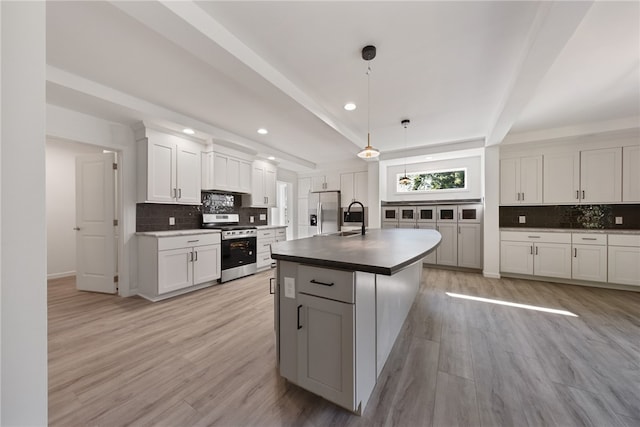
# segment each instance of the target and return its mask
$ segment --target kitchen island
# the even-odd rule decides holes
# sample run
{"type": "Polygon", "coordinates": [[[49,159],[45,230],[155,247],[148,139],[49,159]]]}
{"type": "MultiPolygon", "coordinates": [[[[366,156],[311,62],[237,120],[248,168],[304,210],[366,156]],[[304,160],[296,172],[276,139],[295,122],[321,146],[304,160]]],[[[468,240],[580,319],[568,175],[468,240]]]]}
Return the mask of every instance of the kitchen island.
{"type": "Polygon", "coordinates": [[[277,359],[281,376],[303,388],[358,414],[363,411],[416,296],[421,282],[422,260],[439,245],[441,237],[436,230],[406,229],[373,229],[363,236],[359,234],[319,236],[272,244],[272,258],[277,261],[275,296],[275,319],[277,359]]]}

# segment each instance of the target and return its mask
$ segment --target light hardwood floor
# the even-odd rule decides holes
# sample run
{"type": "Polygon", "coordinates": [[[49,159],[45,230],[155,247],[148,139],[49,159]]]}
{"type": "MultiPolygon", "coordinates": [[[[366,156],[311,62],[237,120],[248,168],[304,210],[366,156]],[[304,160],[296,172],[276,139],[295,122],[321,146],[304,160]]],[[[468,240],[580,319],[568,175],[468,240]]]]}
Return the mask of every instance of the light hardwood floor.
{"type": "Polygon", "coordinates": [[[268,279],[274,272],[267,272],[158,303],[151,303],[137,297],[127,298],[75,291],[73,279],[58,279],[49,283],[49,424],[63,426],[106,426],[381,426],[640,426],[640,293],[591,288],[512,279],[492,280],[473,273],[425,269],[421,290],[362,417],[355,416],[281,379],[275,368],[272,296],[268,292],[268,279]],[[448,297],[445,291],[564,310],[577,314],[573,317],[448,297]]]}

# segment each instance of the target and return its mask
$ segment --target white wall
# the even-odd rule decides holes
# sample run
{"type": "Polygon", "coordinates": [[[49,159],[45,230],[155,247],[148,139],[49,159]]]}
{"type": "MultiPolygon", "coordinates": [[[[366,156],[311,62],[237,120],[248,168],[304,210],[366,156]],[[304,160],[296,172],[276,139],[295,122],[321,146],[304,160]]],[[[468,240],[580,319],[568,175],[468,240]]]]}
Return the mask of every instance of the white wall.
{"type": "Polygon", "coordinates": [[[67,276],[75,274],[76,252],[75,219],[75,161],[77,154],[102,153],[102,148],[85,144],[48,139],[46,143],[46,207],[47,229],[47,278],[54,278],[67,276]]]}
{"type": "Polygon", "coordinates": [[[1,202],[0,224],[1,284],[0,314],[1,319],[0,388],[1,425],[8,426],[21,425],[40,426],[47,425],[47,321],[46,256],[45,179],[45,41],[46,7],[44,2],[0,2],[1,13],[0,36],[2,57],[1,70],[2,103],[1,112],[0,164],[1,202]]]}
{"type": "Polygon", "coordinates": [[[120,296],[128,296],[137,294],[137,244],[135,236],[136,222],[136,150],[134,134],[133,130],[129,127],[99,119],[95,117],[51,105],[47,105],[46,109],[47,117],[46,133],[49,138],[53,139],[79,142],[108,149],[119,152],[118,160],[120,172],[117,191],[122,196],[122,203],[119,214],[119,220],[118,241],[122,249],[118,252],[119,292],[120,296]]]}
{"type": "Polygon", "coordinates": [[[405,165],[396,161],[392,164],[381,162],[380,171],[381,198],[385,201],[421,201],[467,199],[478,199],[483,197],[482,176],[482,155],[465,156],[461,154],[462,157],[419,162],[406,161],[406,173],[466,168],[467,189],[445,190],[421,193],[396,193],[397,174],[405,172],[405,165]]]}

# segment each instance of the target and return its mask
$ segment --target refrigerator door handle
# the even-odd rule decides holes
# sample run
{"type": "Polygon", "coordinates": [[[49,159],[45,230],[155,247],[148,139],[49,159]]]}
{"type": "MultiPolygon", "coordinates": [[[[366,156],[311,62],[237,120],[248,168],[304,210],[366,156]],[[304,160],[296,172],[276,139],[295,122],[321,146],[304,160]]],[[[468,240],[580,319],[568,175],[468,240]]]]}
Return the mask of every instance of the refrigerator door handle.
{"type": "Polygon", "coordinates": [[[322,206],[321,202],[318,202],[317,209],[317,213],[318,217],[317,222],[317,234],[322,234],[322,206]]]}

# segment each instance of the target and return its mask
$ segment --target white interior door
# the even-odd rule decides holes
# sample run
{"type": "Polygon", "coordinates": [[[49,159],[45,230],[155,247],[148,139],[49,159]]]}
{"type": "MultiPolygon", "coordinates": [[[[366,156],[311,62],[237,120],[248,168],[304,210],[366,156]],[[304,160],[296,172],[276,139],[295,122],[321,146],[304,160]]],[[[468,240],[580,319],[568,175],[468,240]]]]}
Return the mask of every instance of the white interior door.
{"type": "Polygon", "coordinates": [[[115,160],[115,153],[102,153],[79,156],[76,159],[76,285],[78,290],[109,293],[116,293],[117,288],[114,278],[116,274],[116,258],[114,224],[115,214],[115,171],[113,167],[115,160]]]}

